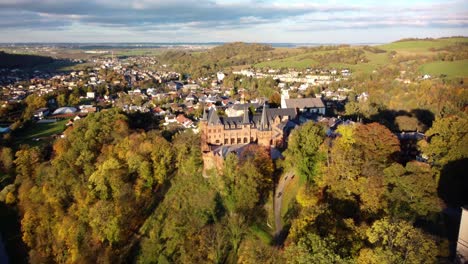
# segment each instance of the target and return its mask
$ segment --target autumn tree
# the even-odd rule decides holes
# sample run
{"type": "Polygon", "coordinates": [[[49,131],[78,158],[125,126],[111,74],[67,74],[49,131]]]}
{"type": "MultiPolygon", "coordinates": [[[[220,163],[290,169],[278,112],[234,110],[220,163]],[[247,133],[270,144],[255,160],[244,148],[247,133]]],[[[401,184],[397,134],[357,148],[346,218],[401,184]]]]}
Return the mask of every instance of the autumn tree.
{"type": "Polygon", "coordinates": [[[375,222],[367,232],[368,241],[375,246],[372,250],[366,249],[361,250],[358,260],[358,263],[418,263],[436,263],[436,258],[438,251],[435,242],[431,237],[420,230],[413,227],[410,223],[403,221],[391,221],[388,217],[375,222]]]}
{"type": "Polygon", "coordinates": [[[383,169],[393,161],[399,150],[399,144],[398,140],[388,129],[381,125],[376,123],[366,125],[344,126],[339,127],[338,132],[341,135],[334,141],[330,152],[331,160],[328,172],[324,177],[324,183],[327,187],[330,194],[339,199],[351,199],[357,195],[359,197],[358,201],[362,209],[367,210],[374,213],[382,209],[384,205],[382,198],[385,191],[385,187],[383,175],[383,169]]]}

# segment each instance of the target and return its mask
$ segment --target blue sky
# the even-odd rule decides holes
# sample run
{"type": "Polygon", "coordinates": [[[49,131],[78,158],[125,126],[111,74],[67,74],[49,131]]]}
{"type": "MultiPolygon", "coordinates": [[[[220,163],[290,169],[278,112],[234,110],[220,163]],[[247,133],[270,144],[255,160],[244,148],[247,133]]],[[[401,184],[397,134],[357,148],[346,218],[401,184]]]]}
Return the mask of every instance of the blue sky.
{"type": "Polygon", "coordinates": [[[117,0],[0,0],[0,42],[214,42],[246,41],[252,42],[338,43],[373,43],[388,42],[409,37],[438,37],[460,35],[468,35],[468,0],[415,0],[372,1],[368,0],[352,1],[262,0],[117,0]]]}

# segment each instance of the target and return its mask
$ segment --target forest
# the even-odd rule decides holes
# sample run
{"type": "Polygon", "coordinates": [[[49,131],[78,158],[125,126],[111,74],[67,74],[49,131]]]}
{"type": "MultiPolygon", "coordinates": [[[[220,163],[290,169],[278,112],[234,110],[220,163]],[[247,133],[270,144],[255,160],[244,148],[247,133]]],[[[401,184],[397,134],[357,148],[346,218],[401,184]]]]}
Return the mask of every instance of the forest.
{"type": "Polygon", "coordinates": [[[309,122],[294,130],[284,153],[284,160],[272,161],[267,150],[253,144],[238,155],[228,154],[221,172],[213,171],[209,178],[201,177],[202,163],[199,136],[188,131],[168,136],[157,130],[145,131],[132,128],[126,115],[112,109],[90,115],[65,131],[65,137],[56,141],[52,150],[23,147],[13,155],[10,148],[1,148],[2,173],[16,173],[16,181],[1,193],[6,204],[16,205],[21,216],[21,237],[29,251],[27,261],[33,263],[98,263],[102,262],[173,263],[445,263],[450,255],[449,238],[451,230],[444,221],[443,208],[460,206],[468,202],[466,191],[467,181],[462,172],[468,155],[467,120],[463,113],[437,118],[426,134],[429,140],[420,146],[429,159],[429,163],[414,161],[404,164],[399,162],[400,142],[389,129],[378,123],[359,124],[339,127],[337,138],[326,137],[324,126],[309,122]],[[282,171],[293,171],[303,183],[287,213],[285,234],[270,233],[273,189],[282,171]]]}
{"type": "MultiPolygon", "coordinates": [[[[372,74],[356,74],[353,78],[321,88],[353,87],[354,91],[342,112],[330,113],[358,122],[340,126],[332,135],[323,124],[309,121],[294,129],[289,137],[281,159],[272,160],[269,150],[257,145],[250,145],[241,152],[227,154],[221,169],[209,171],[209,177],[202,177],[203,162],[199,135],[189,131],[168,132],[154,125],[149,129],[147,116],[123,113],[116,108],[106,109],[78,120],[49,146],[12,145],[10,140],[2,138],[0,152],[0,214],[2,218],[1,232],[15,263],[360,263],[453,263],[458,224],[451,213],[468,203],[468,179],[465,172],[468,159],[468,95],[465,79],[444,77],[417,81],[407,84],[396,81],[405,70],[407,75],[416,75],[419,65],[428,61],[426,57],[396,55],[380,47],[368,47],[362,50],[342,51],[350,47],[320,47],[316,48],[302,48],[300,52],[322,52],[306,58],[316,60],[327,60],[326,52],[334,63],[361,64],[366,63],[368,53],[385,55],[389,61],[372,74]],[[404,146],[395,133],[405,131],[424,131],[425,137],[416,146],[424,161],[403,158],[404,146]],[[287,179],[292,187],[283,193],[282,231],[278,233],[274,217],[275,186],[287,179]],[[368,100],[360,101],[353,98],[364,91],[370,95],[368,100]]],[[[197,54],[180,51],[167,52],[158,57],[163,62],[169,60],[178,71],[203,76],[227,67],[259,63],[266,57],[283,58],[291,55],[264,45],[235,43],[197,54]]],[[[270,98],[271,103],[279,104],[277,84],[272,78],[256,79],[227,75],[225,85],[270,98]]],[[[46,104],[47,98],[31,95],[17,108],[26,127],[34,110],[46,104]]],[[[451,60],[458,47],[464,51],[467,45],[455,44],[449,47],[433,49],[441,56],[433,59],[451,60]]],[[[58,105],[66,105],[77,100],[81,91],[67,91],[57,97],[58,105]]],[[[113,77],[103,70],[103,76],[113,77]]]]}

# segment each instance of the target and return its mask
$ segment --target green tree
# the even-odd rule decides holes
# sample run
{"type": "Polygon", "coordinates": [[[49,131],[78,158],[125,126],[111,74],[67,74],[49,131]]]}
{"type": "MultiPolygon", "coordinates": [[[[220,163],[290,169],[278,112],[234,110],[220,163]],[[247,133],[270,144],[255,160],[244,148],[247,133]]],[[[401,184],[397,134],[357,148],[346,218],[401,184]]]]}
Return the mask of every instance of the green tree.
{"type": "Polygon", "coordinates": [[[289,138],[288,147],[284,154],[287,167],[292,169],[294,168],[297,174],[311,182],[314,182],[314,178],[317,174],[318,164],[323,157],[323,155],[320,150],[320,146],[324,142],[325,134],[324,128],[312,122],[307,122],[292,132],[289,138]]]}
{"type": "Polygon", "coordinates": [[[421,149],[424,154],[428,156],[429,160],[439,166],[443,166],[452,161],[460,160],[464,158],[468,158],[468,136],[465,129],[468,127],[468,119],[465,117],[451,116],[437,119],[436,120],[431,128],[426,132],[427,142],[422,141],[420,144],[421,149]]]}
{"type": "Polygon", "coordinates": [[[403,221],[391,221],[388,217],[375,222],[367,232],[368,241],[375,246],[372,255],[381,260],[386,256],[390,256],[385,263],[436,263],[438,251],[433,238],[418,229],[413,227],[410,223],[403,221]]]}
{"type": "Polygon", "coordinates": [[[391,214],[402,219],[414,220],[419,217],[425,217],[438,212],[443,208],[437,192],[437,182],[434,171],[427,164],[418,162],[409,162],[405,167],[396,163],[384,170],[386,184],[388,187],[385,195],[388,200],[388,209],[391,214]]]}
{"type": "Polygon", "coordinates": [[[38,108],[45,107],[47,103],[47,102],[44,96],[41,96],[36,94],[32,94],[27,97],[26,96],[25,102],[27,106],[23,113],[23,119],[29,119],[33,117],[34,111],[38,109],[38,108]]]}
{"type": "Polygon", "coordinates": [[[307,263],[351,263],[351,261],[343,258],[336,253],[334,249],[338,246],[333,237],[329,237],[323,238],[313,233],[309,233],[302,238],[301,237],[297,243],[294,243],[286,247],[285,254],[286,263],[306,264],[307,263]]]}
{"type": "Polygon", "coordinates": [[[68,106],[67,105],[67,95],[64,93],[62,93],[57,96],[57,102],[60,107],[68,106]]]}

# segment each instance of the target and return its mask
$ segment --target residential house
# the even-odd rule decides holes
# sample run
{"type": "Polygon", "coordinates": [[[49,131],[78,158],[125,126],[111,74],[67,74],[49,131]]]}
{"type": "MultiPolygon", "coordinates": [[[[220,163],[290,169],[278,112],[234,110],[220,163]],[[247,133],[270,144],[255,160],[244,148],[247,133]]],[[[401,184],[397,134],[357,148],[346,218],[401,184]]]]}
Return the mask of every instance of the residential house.
{"type": "Polygon", "coordinates": [[[303,98],[291,99],[290,100],[289,95],[287,90],[282,90],[281,101],[281,108],[285,109],[290,108],[296,109],[299,113],[316,113],[321,115],[325,115],[325,106],[321,98],[303,98]]]}

